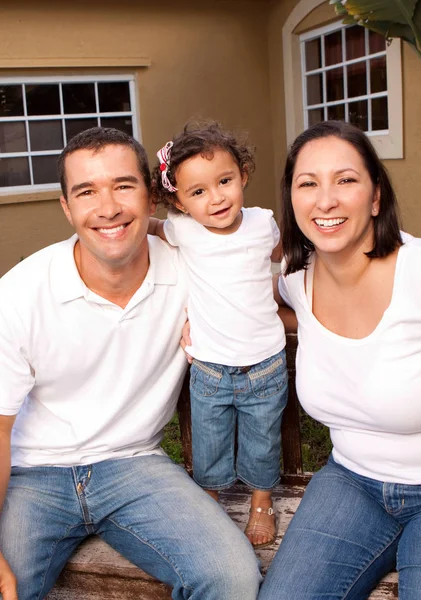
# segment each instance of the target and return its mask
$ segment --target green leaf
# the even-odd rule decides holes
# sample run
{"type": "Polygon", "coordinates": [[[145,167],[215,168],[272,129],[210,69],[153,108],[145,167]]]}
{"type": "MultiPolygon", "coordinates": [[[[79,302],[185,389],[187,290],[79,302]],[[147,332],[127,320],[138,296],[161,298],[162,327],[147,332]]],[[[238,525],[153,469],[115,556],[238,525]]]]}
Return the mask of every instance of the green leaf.
{"type": "Polygon", "coordinates": [[[350,16],[356,16],[357,20],[382,21],[388,21],[405,25],[408,25],[414,14],[418,0],[347,0],[343,7],[350,16]]]}

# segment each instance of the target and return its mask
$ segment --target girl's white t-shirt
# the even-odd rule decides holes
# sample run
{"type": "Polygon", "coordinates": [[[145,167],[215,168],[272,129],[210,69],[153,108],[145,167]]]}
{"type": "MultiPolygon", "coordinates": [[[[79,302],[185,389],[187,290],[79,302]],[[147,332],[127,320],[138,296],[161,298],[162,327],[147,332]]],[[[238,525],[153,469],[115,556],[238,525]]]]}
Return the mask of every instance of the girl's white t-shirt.
{"type": "Polygon", "coordinates": [[[295,310],[298,318],[297,391],[301,404],[308,414],[329,427],[333,446],[333,456],[336,462],[357,473],[381,481],[421,485],[421,241],[413,238],[399,248],[391,302],[378,325],[370,335],[362,339],[350,339],[337,335],[324,327],[315,317],[310,308],[304,285],[304,270],[279,279],[279,291],[285,302],[295,310]]]}
{"type": "Polygon", "coordinates": [[[272,210],[256,208],[242,208],[243,219],[238,231],[227,235],[213,233],[187,215],[170,211],[164,226],[165,234],[169,243],[178,247],[187,265],[189,276],[189,291],[188,314],[190,320],[192,345],[185,350],[198,360],[233,366],[244,366],[256,364],[282,350],[286,342],[283,324],[277,315],[277,305],[273,297],[271,266],[270,258],[273,248],[279,243],[279,230],[274,220],[272,210]]]}

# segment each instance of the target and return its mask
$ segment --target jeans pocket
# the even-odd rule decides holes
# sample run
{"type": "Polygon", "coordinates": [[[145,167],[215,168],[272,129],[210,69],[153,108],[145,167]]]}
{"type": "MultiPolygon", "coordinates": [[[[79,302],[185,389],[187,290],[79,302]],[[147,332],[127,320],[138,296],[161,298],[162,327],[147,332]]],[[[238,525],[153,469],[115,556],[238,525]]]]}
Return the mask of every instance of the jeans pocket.
{"type": "Polygon", "coordinates": [[[217,393],[220,381],[222,377],[222,368],[215,364],[210,365],[194,359],[190,373],[190,388],[192,393],[198,395],[207,397],[215,395],[217,393]]]}
{"type": "Polygon", "coordinates": [[[284,391],[287,384],[288,375],[284,353],[266,360],[256,366],[256,370],[250,370],[248,374],[254,395],[259,398],[267,398],[284,391]]]}

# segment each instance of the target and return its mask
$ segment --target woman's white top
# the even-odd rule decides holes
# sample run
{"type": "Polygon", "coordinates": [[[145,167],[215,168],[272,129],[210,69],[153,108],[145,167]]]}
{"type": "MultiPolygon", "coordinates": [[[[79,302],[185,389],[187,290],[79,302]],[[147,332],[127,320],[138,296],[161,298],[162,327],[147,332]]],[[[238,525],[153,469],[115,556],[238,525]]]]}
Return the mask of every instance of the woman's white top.
{"type": "Polygon", "coordinates": [[[282,350],[286,342],[283,324],[277,315],[278,307],[273,297],[270,254],[279,241],[279,230],[274,220],[272,210],[256,208],[242,208],[243,219],[238,230],[228,235],[214,234],[189,216],[170,211],[164,226],[165,234],[169,243],[178,247],[187,265],[189,276],[189,291],[188,314],[190,320],[192,345],[185,350],[199,360],[233,366],[255,365],[282,350]]]}
{"type": "MultiPolygon", "coordinates": [[[[340,336],[325,328],[312,313],[304,286],[304,270],[279,279],[279,291],[285,302],[295,310],[298,318],[297,391],[301,403],[308,414],[329,427],[333,446],[333,456],[336,462],[357,473],[380,481],[413,484],[421,484],[421,250],[420,239],[409,239],[399,250],[397,261],[391,302],[374,331],[364,339],[351,339],[340,336]]],[[[312,295],[311,276],[307,288],[310,299],[312,295]]]]}

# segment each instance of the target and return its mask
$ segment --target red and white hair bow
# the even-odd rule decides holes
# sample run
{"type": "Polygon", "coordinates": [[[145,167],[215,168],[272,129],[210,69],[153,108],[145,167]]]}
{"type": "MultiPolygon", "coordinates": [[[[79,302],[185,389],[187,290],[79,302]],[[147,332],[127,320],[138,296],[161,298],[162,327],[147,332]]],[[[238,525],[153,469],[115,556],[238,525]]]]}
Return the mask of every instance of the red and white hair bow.
{"type": "Polygon", "coordinates": [[[163,187],[170,192],[174,192],[178,191],[178,188],[174,187],[169,180],[168,175],[168,170],[170,163],[171,149],[173,145],[173,141],[170,141],[165,144],[165,146],[158,151],[157,154],[160,164],[161,178],[163,187]]]}

